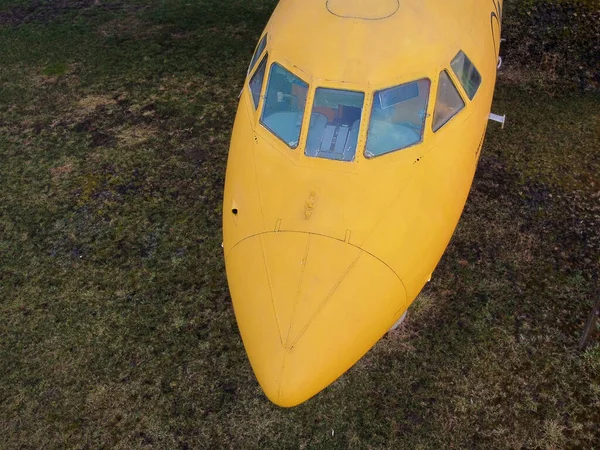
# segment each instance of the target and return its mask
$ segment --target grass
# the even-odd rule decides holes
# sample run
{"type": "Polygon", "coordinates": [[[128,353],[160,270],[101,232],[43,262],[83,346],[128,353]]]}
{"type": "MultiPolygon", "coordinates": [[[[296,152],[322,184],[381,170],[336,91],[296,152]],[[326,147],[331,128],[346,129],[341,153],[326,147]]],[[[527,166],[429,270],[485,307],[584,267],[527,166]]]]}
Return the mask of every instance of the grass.
{"type": "MultiPolygon", "coordinates": [[[[123,2],[6,0],[0,3],[0,314],[0,448],[510,448],[596,448],[600,447],[600,348],[597,343],[581,353],[576,346],[592,303],[600,261],[599,97],[593,65],[573,72],[564,57],[532,64],[522,57],[536,31],[558,46],[551,20],[538,30],[527,18],[555,9],[549,2],[526,2],[506,7],[507,54],[493,109],[509,115],[506,130],[490,125],[472,192],[455,235],[432,280],[411,309],[406,324],[386,337],[340,380],[307,403],[290,410],[278,409],[264,398],[254,378],[237,331],[227,287],[221,249],[221,199],[230,130],[246,65],[275,0],[130,1],[123,2]],[[547,68],[570,76],[560,79],[546,76],[547,68]]],[[[568,41],[596,43],[596,24],[585,16],[579,23],[591,26],[568,41]]],[[[599,10],[579,4],[592,18],[599,10]]],[[[559,10],[573,20],[571,10],[561,5],[559,10]]]]}

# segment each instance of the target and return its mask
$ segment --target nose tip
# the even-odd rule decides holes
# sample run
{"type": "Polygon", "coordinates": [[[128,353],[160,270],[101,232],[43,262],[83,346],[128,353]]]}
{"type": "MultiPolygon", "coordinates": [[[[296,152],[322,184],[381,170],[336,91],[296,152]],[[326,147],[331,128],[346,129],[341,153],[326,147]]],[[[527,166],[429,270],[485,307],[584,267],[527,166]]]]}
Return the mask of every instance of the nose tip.
{"type": "Polygon", "coordinates": [[[403,285],[394,272],[378,259],[358,248],[336,239],[303,233],[279,232],[255,236],[242,241],[233,248],[226,261],[228,280],[238,325],[251,365],[264,392],[273,403],[282,406],[294,406],[310,398],[336,379],[356,362],[389,328],[399,317],[406,307],[406,297],[403,285]]]}

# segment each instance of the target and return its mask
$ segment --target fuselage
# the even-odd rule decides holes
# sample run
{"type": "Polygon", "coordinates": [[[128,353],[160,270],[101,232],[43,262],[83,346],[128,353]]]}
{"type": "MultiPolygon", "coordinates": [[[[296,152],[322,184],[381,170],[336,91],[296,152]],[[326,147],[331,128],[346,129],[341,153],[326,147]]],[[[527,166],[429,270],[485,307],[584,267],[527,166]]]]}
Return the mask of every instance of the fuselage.
{"type": "Polygon", "coordinates": [[[278,405],[293,406],[316,394],[354,364],[404,313],[430,277],[450,239],[463,210],[480,153],[493,96],[500,39],[501,1],[463,0],[455,3],[429,0],[281,0],[265,28],[242,90],[231,142],[226,179],[223,212],[224,248],[228,280],[240,332],[253,368],[266,395],[278,405]]]}

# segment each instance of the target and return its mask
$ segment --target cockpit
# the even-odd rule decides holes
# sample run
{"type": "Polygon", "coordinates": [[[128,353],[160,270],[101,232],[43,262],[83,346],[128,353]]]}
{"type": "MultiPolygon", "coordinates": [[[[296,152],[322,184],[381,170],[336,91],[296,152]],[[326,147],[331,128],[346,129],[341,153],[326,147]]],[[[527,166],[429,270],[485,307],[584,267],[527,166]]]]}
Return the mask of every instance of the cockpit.
{"type": "Polygon", "coordinates": [[[348,162],[354,161],[358,152],[362,152],[364,158],[369,159],[396,152],[421,144],[428,125],[435,134],[455,117],[474,99],[482,80],[480,73],[462,49],[438,75],[435,96],[431,92],[432,80],[427,77],[374,91],[347,90],[325,86],[314,86],[314,92],[309,96],[310,85],[308,81],[293,73],[281,62],[269,60],[267,45],[268,37],[266,33],[259,42],[248,70],[249,88],[260,124],[292,150],[298,149],[304,125],[308,127],[303,152],[306,157],[348,162]],[[433,117],[429,121],[428,108],[430,102],[434,102],[433,117]],[[366,127],[366,138],[360,147],[359,138],[366,127]]]}

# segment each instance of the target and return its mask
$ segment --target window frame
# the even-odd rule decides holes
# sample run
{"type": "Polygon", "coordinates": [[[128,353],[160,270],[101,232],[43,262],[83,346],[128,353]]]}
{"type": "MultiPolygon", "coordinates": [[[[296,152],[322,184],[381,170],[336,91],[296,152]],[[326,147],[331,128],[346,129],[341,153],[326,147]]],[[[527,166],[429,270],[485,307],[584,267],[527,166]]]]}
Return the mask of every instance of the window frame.
{"type": "MultiPolygon", "coordinates": [[[[317,85],[316,83],[312,90],[309,91],[313,94],[310,97],[310,110],[305,109],[305,115],[308,115],[308,129],[306,133],[303,153],[306,158],[314,159],[318,158],[322,160],[347,163],[352,163],[356,161],[357,157],[360,153],[361,141],[360,137],[364,126],[367,121],[365,115],[366,109],[369,105],[368,91],[356,89],[349,89],[338,87],[334,87],[323,85],[317,85]],[[310,126],[312,119],[313,109],[315,104],[317,93],[319,89],[331,90],[345,92],[355,93],[363,95],[363,101],[359,123],[359,131],[357,137],[357,141],[352,160],[340,160],[308,155],[306,153],[310,131],[310,126]]],[[[307,94],[307,106],[308,104],[309,97],[307,94]]]]}
{"type": "MultiPolygon", "coordinates": [[[[402,82],[385,87],[375,89],[370,93],[369,100],[370,111],[369,111],[365,121],[366,128],[364,138],[364,147],[361,155],[367,160],[372,160],[389,155],[397,154],[399,152],[419,145],[423,143],[425,139],[427,131],[427,122],[430,115],[429,110],[432,95],[431,94],[432,81],[430,77],[426,75],[422,76],[422,77],[408,81],[402,82]],[[367,147],[369,134],[375,101],[375,96],[379,92],[409,84],[419,82],[425,80],[429,81],[429,89],[426,102],[424,106],[425,114],[423,118],[423,124],[420,135],[420,140],[408,146],[395,149],[388,152],[370,156],[367,155],[367,147]]],[[[362,113],[367,113],[366,108],[362,113]]]]}
{"type": "Polygon", "coordinates": [[[311,93],[312,85],[301,77],[296,73],[277,60],[272,60],[268,66],[268,76],[266,72],[266,83],[263,81],[264,94],[261,96],[262,104],[259,101],[259,108],[256,110],[259,111],[258,122],[269,134],[285,144],[292,151],[296,150],[300,147],[304,139],[303,136],[308,105],[310,105],[312,109],[313,100],[311,93]],[[274,65],[277,65],[286,71],[299,79],[306,84],[306,90],[307,88],[304,110],[301,115],[302,119],[298,136],[298,140],[295,146],[293,147],[283,139],[264,123],[263,118],[264,110],[265,106],[264,103],[266,99],[270,81],[271,81],[271,73],[274,65]]]}
{"type": "Polygon", "coordinates": [[[446,66],[439,71],[437,79],[435,101],[433,108],[431,124],[431,129],[434,134],[443,128],[463,111],[467,106],[467,102],[463,96],[460,89],[456,86],[461,84],[460,81],[457,84],[455,79],[454,81],[452,73],[453,73],[452,69],[449,70],[446,66]],[[435,112],[437,104],[438,97],[438,93],[440,82],[440,76],[444,71],[452,84],[456,91],[463,104],[462,108],[457,111],[444,122],[436,129],[434,129],[435,112]]]}

